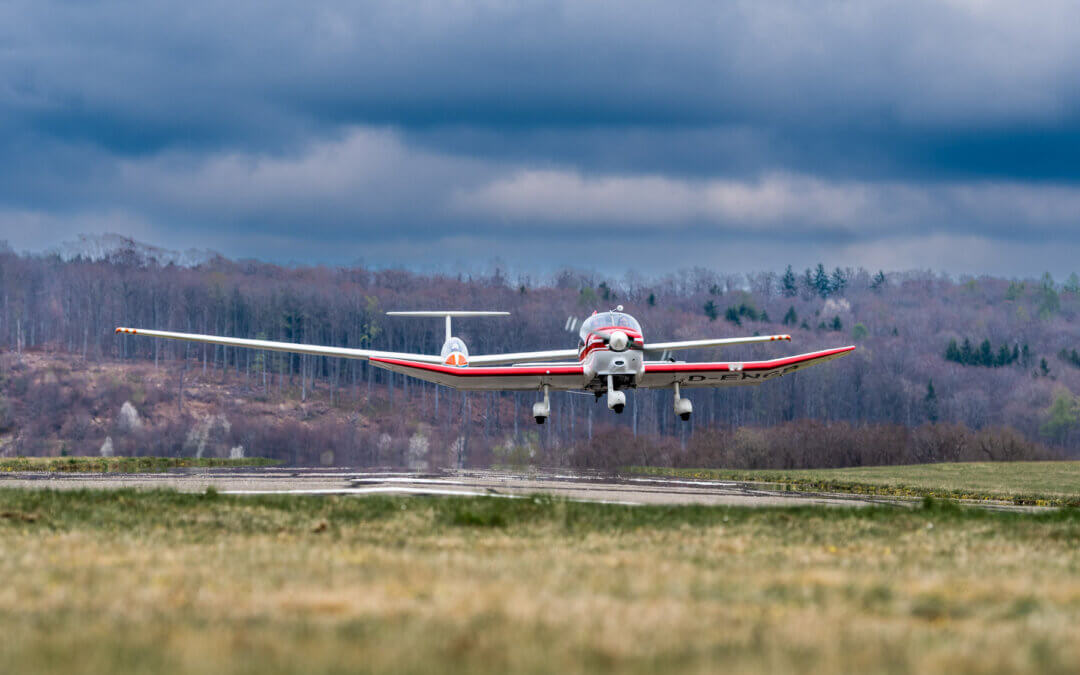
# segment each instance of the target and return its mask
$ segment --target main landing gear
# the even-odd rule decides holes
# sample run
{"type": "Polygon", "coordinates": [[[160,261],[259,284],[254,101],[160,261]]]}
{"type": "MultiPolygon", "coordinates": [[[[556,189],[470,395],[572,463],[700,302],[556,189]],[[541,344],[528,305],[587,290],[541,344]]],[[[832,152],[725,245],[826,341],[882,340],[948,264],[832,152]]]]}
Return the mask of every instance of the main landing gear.
{"type": "Polygon", "coordinates": [[[675,414],[683,421],[688,421],[692,413],[692,404],[689,399],[681,398],[680,393],[680,386],[677,381],[673,386],[674,392],[674,403],[673,405],[675,414]]]}
{"type": "Polygon", "coordinates": [[[533,415],[537,424],[544,424],[546,420],[550,415],[549,385],[544,385],[543,389],[544,393],[544,397],[542,401],[534,403],[533,408],[533,415]]]}

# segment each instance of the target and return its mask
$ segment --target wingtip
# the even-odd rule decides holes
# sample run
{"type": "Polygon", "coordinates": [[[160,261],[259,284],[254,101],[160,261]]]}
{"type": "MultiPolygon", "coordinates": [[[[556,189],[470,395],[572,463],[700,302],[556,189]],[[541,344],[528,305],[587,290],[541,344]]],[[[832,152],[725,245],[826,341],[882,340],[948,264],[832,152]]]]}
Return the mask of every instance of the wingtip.
{"type": "Polygon", "coordinates": [[[118,333],[131,334],[137,334],[136,329],[127,328],[123,327],[118,327],[115,329],[115,333],[120,334],[118,333]]]}

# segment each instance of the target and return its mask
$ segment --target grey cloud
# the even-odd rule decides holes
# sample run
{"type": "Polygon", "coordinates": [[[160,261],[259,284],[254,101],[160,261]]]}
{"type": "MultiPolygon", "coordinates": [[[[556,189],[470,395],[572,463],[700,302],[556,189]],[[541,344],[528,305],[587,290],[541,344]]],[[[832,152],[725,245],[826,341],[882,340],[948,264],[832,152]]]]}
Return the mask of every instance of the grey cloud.
{"type": "Polygon", "coordinates": [[[64,3],[14,0],[0,7],[0,235],[43,249],[77,229],[118,230],[169,246],[216,245],[230,255],[343,262],[359,257],[419,265],[453,256],[499,255],[511,260],[523,249],[587,265],[609,231],[627,235],[623,259],[637,250],[666,251],[667,260],[702,263],[734,247],[834,260],[843,255],[878,258],[894,250],[897,267],[916,259],[920,247],[943,241],[980,251],[981,264],[1021,269],[1009,247],[1035,237],[1031,254],[1052,261],[1057,250],[1076,251],[1080,176],[1080,44],[1071,33],[1080,5],[1054,0],[1033,8],[997,0],[928,2],[614,2],[313,2],[64,3]]]}

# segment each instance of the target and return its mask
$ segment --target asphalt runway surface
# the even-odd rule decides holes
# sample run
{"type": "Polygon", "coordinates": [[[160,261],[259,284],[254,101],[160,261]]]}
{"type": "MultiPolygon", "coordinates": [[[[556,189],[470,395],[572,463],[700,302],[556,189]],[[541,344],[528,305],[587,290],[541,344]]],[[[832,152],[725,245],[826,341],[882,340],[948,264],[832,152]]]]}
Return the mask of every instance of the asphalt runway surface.
{"type": "Polygon", "coordinates": [[[789,491],[775,484],[742,482],[671,479],[656,477],[617,476],[559,471],[512,472],[481,470],[452,470],[433,472],[370,472],[341,468],[265,468],[194,469],[174,470],[161,473],[124,474],[23,472],[0,475],[0,487],[67,489],[169,488],[184,492],[204,492],[210,485],[223,494],[249,495],[254,494],[341,495],[485,496],[515,498],[541,493],[573,500],[623,504],[696,504],[762,506],[784,506],[814,504],[845,506],[863,506],[873,504],[910,504],[913,500],[873,496],[789,491]]]}

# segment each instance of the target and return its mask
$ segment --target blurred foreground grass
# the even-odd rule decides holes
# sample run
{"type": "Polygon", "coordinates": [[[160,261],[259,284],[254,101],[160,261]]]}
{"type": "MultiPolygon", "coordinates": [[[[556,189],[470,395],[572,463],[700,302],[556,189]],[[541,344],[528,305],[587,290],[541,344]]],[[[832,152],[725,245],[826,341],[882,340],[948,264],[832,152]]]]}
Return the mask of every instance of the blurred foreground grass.
{"type": "Polygon", "coordinates": [[[841,508],[747,509],[720,507],[632,507],[535,499],[238,497],[167,492],[0,490],[0,664],[11,673],[557,672],[668,672],[1073,673],[1080,658],[1080,512],[995,513],[936,503],[919,508],[841,508]]]}
{"type": "Polygon", "coordinates": [[[115,472],[119,473],[158,472],[176,468],[216,468],[233,467],[272,466],[282,463],[277,460],[256,457],[236,459],[177,457],[81,457],[26,457],[0,458],[0,472],[44,471],[55,472],[115,472]]]}
{"type": "Polygon", "coordinates": [[[799,470],[676,469],[657,467],[633,467],[628,470],[636,474],[718,480],[757,481],[781,483],[802,490],[844,492],[900,496],[961,498],[1006,501],[1021,505],[1080,506],[1080,461],[1050,461],[1046,462],[978,462],[799,470]]]}

